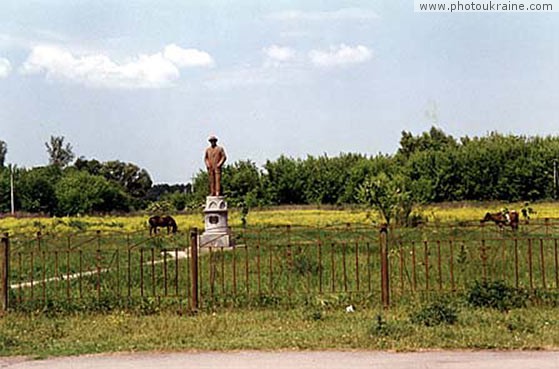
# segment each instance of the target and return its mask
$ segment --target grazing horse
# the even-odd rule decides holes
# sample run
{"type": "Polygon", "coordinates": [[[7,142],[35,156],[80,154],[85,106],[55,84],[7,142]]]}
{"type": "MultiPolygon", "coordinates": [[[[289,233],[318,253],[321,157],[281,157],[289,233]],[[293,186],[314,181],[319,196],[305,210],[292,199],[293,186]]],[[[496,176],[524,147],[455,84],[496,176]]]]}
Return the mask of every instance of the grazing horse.
{"type": "Polygon", "coordinates": [[[509,212],[509,218],[507,218],[502,212],[494,213],[487,212],[485,216],[481,221],[483,223],[489,221],[493,221],[502,230],[504,226],[509,225],[513,230],[517,230],[519,225],[519,213],[513,210],[509,212]]]}
{"type": "Polygon", "coordinates": [[[158,227],[167,227],[167,235],[171,231],[176,234],[177,230],[177,225],[174,219],[170,216],[160,216],[156,215],[149,218],[148,222],[150,227],[150,237],[153,233],[157,234],[158,227]]]}

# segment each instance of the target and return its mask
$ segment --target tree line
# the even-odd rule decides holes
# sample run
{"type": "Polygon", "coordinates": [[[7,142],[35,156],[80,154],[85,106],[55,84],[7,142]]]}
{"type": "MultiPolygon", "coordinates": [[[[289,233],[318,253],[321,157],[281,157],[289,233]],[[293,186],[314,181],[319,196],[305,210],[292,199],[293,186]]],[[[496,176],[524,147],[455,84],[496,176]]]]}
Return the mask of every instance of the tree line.
{"type": "MultiPolygon", "coordinates": [[[[243,160],[228,164],[223,168],[222,181],[225,194],[232,205],[247,208],[258,206],[293,204],[346,204],[365,203],[378,208],[380,199],[387,208],[406,213],[411,204],[469,200],[532,201],[556,197],[557,181],[554,164],[559,155],[559,136],[534,137],[502,134],[493,132],[481,137],[462,137],[458,139],[433,126],[429,131],[416,135],[403,130],[397,153],[370,155],[355,153],[343,153],[333,157],[326,155],[293,158],[284,156],[268,161],[260,168],[252,160],[243,160]]],[[[115,161],[102,162],[81,157],[75,160],[70,146],[60,137],[52,137],[47,146],[49,165],[33,168],[15,168],[14,177],[17,184],[16,205],[18,210],[59,215],[148,209],[162,203],[175,210],[196,209],[203,203],[208,191],[207,173],[201,169],[194,177],[192,183],[175,185],[161,184],[154,185],[148,172],[134,164],[115,161]]],[[[5,168],[6,143],[0,140],[0,212],[9,211],[9,168],[5,168]]]]}

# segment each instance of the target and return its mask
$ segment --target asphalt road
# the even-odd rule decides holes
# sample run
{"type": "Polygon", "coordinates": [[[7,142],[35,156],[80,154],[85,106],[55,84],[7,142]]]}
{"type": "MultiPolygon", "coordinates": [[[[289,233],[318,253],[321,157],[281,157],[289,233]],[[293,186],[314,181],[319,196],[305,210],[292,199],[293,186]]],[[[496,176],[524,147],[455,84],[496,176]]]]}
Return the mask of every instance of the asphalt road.
{"type": "Polygon", "coordinates": [[[23,368],[90,369],[118,368],[123,369],[144,369],[161,368],[170,369],[201,368],[218,368],[222,369],[237,368],[249,369],[264,368],[285,369],[289,368],[314,369],[363,369],[388,368],[392,369],[415,368],[438,368],[453,369],[464,368],[487,369],[497,368],[514,369],[538,369],[559,368],[559,352],[551,351],[436,351],[412,353],[368,352],[364,351],[348,352],[325,351],[319,352],[273,352],[243,351],[239,352],[162,353],[144,353],[93,355],[35,360],[20,358],[0,358],[0,368],[19,369],[23,368]]]}

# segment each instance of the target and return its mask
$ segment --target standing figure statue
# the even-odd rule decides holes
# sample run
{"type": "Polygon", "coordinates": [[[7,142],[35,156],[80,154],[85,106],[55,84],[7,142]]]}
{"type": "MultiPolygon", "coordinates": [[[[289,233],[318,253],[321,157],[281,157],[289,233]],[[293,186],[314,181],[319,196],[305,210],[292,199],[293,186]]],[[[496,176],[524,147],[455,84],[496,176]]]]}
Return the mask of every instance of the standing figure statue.
{"type": "Polygon", "coordinates": [[[205,154],[205,164],[208,171],[210,186],[210,196],[221,196],[221,169],[223,165],[226,160],[226,156],[225,152],[223,148],[217,145],[218,138],[212,135],[208,140],[210,142],[211,146],[206,149],[205,154]]]}

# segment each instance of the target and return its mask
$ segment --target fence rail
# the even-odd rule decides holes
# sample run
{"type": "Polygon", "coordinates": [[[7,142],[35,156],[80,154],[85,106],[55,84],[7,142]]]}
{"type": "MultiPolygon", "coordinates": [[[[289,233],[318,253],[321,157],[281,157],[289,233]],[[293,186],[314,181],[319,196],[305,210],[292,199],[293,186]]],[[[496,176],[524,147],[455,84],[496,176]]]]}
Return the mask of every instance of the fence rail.
{"type": "Polygon", "coordinates": [[[530,291],[559,291],[558,238],[554,237],[553,223],[548,221],[541,229],[529,232],[494,231],[488,226],[482,227],[485,233],[472,232],[470,228],[440,228],[380,229],[370,226],[344,225],[340,227],[283,227],[236,229],[233,233],[235,247],[222,248],[198,246],[199,232],[195,229],[188,233],[150,236],[140,233],[107,233],[77,234],[58,237],[39,233],[28,238],[3,236],[0,245],[0,311],[46,306],[53,303],[84,304],[91,302],[134,306],[145,303],[194,309],[216,306],[233,306],[291,304],[340,295],[387,307],[402,297],[436,293],[443,294],[464,291],[477,280],[501,280],[512,286],[530,291]]]}

